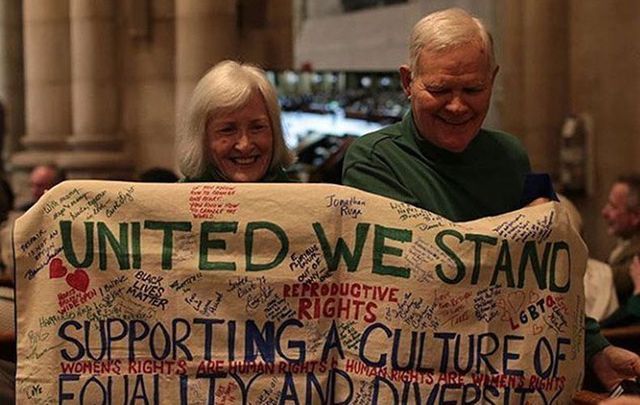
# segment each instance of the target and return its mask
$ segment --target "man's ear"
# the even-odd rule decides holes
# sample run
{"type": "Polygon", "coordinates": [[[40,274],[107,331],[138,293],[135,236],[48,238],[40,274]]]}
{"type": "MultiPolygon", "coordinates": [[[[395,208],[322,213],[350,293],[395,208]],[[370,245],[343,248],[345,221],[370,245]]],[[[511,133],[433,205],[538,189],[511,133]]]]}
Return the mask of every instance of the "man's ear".
{"type": "Polygon", "coordinates": [[[404,93],[407,97],[411,97],[411,89],[412,73],[408,65],[401,65],[399,68],[400,77],[402,86],[404,93]]]}
{"type": "Polygon", "coordinates": [[[497,64],[492,73],[491,82],[493,85],[493,81],[494,82],[500,67],[499,64],[498,66],[497,64]]]}
{"type": "Polygon", "coordinates": [[[631,223],[634,229],[639,230],[640,230],[640,208],[637,208],[631,211],[630,212],[630,217],[631,223]]]}

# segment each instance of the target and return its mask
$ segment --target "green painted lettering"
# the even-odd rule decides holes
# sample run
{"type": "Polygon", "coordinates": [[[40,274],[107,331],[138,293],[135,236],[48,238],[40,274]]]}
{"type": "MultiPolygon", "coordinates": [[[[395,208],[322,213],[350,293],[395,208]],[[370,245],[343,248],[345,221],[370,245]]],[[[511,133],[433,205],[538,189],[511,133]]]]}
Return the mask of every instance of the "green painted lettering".
{"type": "Polygon", "coordinates": [[[464,263],[449,246],[445,244],[444,239],[445,236],[452,236],[456,238],[460,244],[464,239],[462,234],[452,229],[448,229],[439,232],[435,238],[436,245],[455,263],[456,269],[456,274],[450,278],[444,272],[442,264],[436,265],[435,272],[442,281],[448,284],[457,284],[464,278],[466,271],[464,263]]]}
{"type": "Polygon", "coordinates": [[[564,293],[568,291],[570,287],[571,261],[571,256],[569,247],[567,243],[563,241],[558,241],[553,244],[552,255],[551,259],[550,272],[550,285],[549,287],[550,291],[564,293]],[[567,278],[566,282],[564,286],[558,286],[556,282],[556,263],[558,256],[559,252],[563,252],[561,251],[566,251],[567,260],[567,264],[566,268],[570,270],[566,272],[567,278]]]}
{"type": "Polygon", "coordinates": [[[141,269],[141,237],[140,239],[141,231],[140,222],[131,222],[132,230],[131,246],[132,250],[132,267],[135,269],[141,269]]]}
{"type": "Polygon", "coordinates": [[[494,246],[497,244],[497,238],[479,234],[465,234],[465,239],[471,241],[475,243],[474,256],[474,265],[472,274],[471,283],[474,285],[478,283],[479,273],[482,264],[481,261],[482,256],[481,254],[482,248],[482,244],[485,243],[494,246]]]}
{"type": "Polygon", "coordinates": [[[355,247],[352,253],[342,237],[338,238],[334,251],[332,251],[321,223],[313,223],[312,226],[314,230],[321,247],[325,261],[329,270],[332,272],[336,270],[342,257],[347,267],[347,271],[352,272],[356,270],[359,264],[370,225],[367,223],[358,223],[356,227],[356,236],[355,247]]]}
{"type": "Polygon", "coordinates": [[[175,222],[153,221],[144,221],[144,229],[157,230],[163,230],[162,257],[161,265],[163,270],[167,270],[172,268],[173,237],[173,231],[180,231],[187,232],[191,231],[192,224],[189,222],[175,222]]]}
{"type": "Polygon", "coordinates": [[[99,266],[100,270],[107,270],[107,251],[106,247],[107,241],[116,257],[119,266],[121,270],[130,268],[130,264],[128,248],[128,223],[119,223],[119,236],[118,240],[104,222],[98,222],[97,225],[98,245],[99,259],[99,266]]]}
{"type": "Polygon", "coordinates": [[[94,251],[93,244],[93,236],[94,222],[84,222],[85,234],[85,255],[84,259],[81,263],[77,257],[73,246],[72,229],[71,230],[72,221],[60,221],[60,226],[63,252],[70,265],[76,268],[86,268],[90,267],[93,261],[93,255],[94,251]]]}
{"type": "Polygon", "coordinates": [[[391,239],[405,243],[412,241],[412,234],[411,230],[406,229],[390,228],[379,225],[375,225],[374,234],[373,261],[373,273],[384,275],[388,275],[405,278],[409,278],[410,274],[410,269],[406,267],[392,266],[383,264],[383,258],[384,254],[402,257],[402,249],[395,247],[385,245],[385,239],[391,239]]]}
{"type": "Polygon", "coordinates": [[[248,271],[262,271],[274,268],[284,260],[287,255],[289,247],[288,237],[282,228],[274,223],[263,221],[253,222],[248,223],[245,233],[245,247],[246,269],[248,271]],[[254,235],[257,230],[267,230],[276,236],[280,244],[280,249],[277,255],[271,262],[260,264],[253,263],[252,259],[253,257],[254,235]]]}
{"type": "Polygon", "coordinates": [[[536,242],[532,240],[525,242],[523,249],[518,272],[518,288],[523,288],[525,281],[525,271],[529,263],[534,274],[539,288],[543,290],[547,288],[547,278],[546,280],[548,262],[550,250],[550,243],[546,243],[541,264],[538,257],[537,246],[536,242]]]}
{"type": "Polygon", "coordinates": [[[515,287],[514,276],[513,274],[512,263],[509,246],[507,240],[503,240],[501,246],[498,259],[495,266],[490,285],[495,285],[498,281],[498,277],[503,271],[506,278],[506,285],[511,288],[515,287]]]}
{"type": "Polygon", "coordinates": [[[213,262],[208,260],[208,253],[210,249],[226,250],[226,241],[222,239],[209,239],[209,233],[237,233],[238,223],[237,221],[229,222],[216,222],[206,221],[201,224],[200,238],[199,267],[200,270],[222,270],[235,271],[236,267],[235,262],[213,262]]]}

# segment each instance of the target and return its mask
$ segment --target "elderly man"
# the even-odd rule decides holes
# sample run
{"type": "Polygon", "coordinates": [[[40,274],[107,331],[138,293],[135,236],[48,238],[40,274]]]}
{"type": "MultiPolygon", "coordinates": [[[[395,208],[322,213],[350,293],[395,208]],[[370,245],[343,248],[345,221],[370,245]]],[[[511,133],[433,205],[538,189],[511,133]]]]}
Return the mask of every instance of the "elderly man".
{"type": "MultiPolygon", "coordinates": [[[[498,70],[494,57],[492,40],[482,22],[460,9],[450,9],[427,15],[415,25],[410,38],[410,65],[400,66],[400,75],[404,91],[411,103],[411,109],[401,122],[361,138],[353,143],[346,155],[343,172],[343,184],[406,202],[456,221],[465,221],[507,212],[522,207],[525,176],[530,172],[529,159],[521,143],[515,138],[505,133],[480,129],[490,105],[493,84],[498,70]]],[[[635,354],[612,346],[600,335],[597,323],[589,319],[587,327],[586,358],[606,388],[614,387],[620,380],[640,375],[640,358],[635,354]]]]}
{"type": "Polygon", "coordinates": [[[607,223],[609,234],[618,238],[618,242],[611,254],[608,261],[613,271],[614,282],[619,302],[624,305],[631,295],[634,285],[629,274],[630,266],[634,257],[640,254],[640,175],[620,176],[611,187],[606,205],[602,208],[602,215],[607,223]]]}

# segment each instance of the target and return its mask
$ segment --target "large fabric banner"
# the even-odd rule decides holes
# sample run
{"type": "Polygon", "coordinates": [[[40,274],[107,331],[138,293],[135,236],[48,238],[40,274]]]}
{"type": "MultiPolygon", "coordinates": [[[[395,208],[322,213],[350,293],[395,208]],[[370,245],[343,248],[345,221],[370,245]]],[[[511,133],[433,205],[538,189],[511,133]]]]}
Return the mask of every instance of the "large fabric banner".
{"type": "Polygon", "coordinates": [[[51,190],[14,226],[14,248],[16,260],[18,350],[17,403],[58,404],[567,404],[582,381],[584,338],[583,274],[587,250],[559,204],[549,203],[499,216],[458,224],[409,205],[342,186],[301,184],[154,184],[69,180],[51,190]]]}

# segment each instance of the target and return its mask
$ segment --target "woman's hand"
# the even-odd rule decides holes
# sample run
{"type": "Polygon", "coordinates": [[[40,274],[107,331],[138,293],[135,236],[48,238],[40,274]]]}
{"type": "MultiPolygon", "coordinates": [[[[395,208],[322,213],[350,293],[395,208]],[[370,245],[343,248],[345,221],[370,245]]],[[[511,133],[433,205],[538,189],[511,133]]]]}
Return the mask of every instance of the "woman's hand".
{"type": "Polygon", "coordinates": [[[530,207],[543,204],[548,202],[551,201],[549,198],[545,197],[539,197],[535,199],[528,204],[527,203],[527,207],[530,207]]]}

